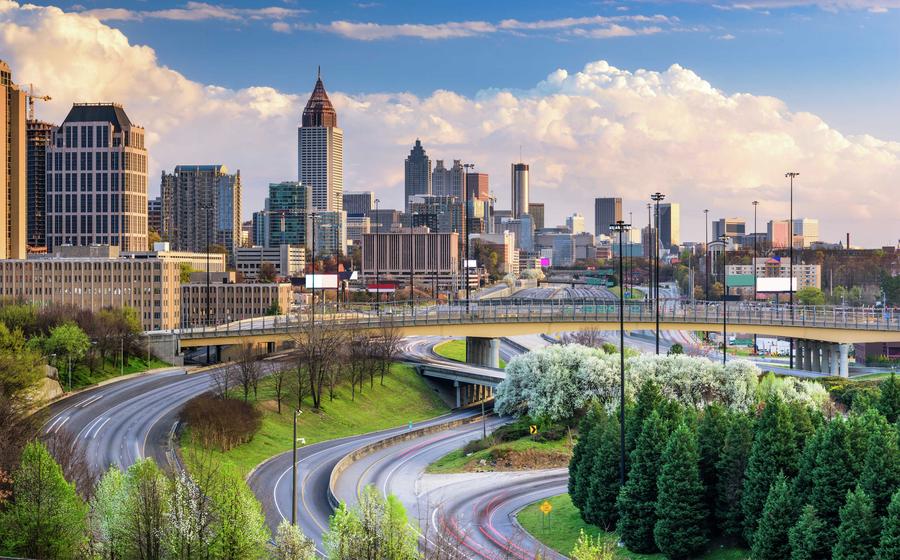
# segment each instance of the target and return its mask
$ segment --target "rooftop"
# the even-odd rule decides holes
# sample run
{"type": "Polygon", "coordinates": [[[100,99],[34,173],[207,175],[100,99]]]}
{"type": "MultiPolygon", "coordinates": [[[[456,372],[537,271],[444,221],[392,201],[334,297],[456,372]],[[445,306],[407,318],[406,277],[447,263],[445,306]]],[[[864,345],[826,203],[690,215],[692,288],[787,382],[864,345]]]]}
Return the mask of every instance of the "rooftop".
{"type": "Polygon", "coordinates": [[[120,131],[138,126],[131,122],[124,110],[122,105],[115,103],[75,103],[63,123],[84,122],[108,122],[112,123],[116,131],[120,131]]]}

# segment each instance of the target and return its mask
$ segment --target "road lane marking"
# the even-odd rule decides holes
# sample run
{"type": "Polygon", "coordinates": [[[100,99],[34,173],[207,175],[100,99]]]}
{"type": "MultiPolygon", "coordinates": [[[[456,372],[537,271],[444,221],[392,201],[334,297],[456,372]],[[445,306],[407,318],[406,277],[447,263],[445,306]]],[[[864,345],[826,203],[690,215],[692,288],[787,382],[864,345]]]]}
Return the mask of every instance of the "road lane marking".
{"type": "Polygon", "coordinates": [[[91,439],[95,439],[97,436],[99,432],[111,419],[112,418],[106,418],[94,431],[93,436],[92,434],[91,439]]]}
{"type": "Polygon", "coordinates": [[[89,398],[81,402],[77,405],[75,405],[79,408],[83,408],[91,404],[92,404],[103,397],[104,396],[101,392],[101,394],[89,398]]]}
{"type": "Polygon", "coordinates": [[[98,416],[85,427],[80,430],[76,436],[76,439],[80,438],[83,433],[87,440],[89,435],[93,427],[103,419],[103,416],[98,416]]]}
{"type": "Polygon", "coordinates": [[[53,433],[58,433],[60,428],[62,428],[62,427],[70,418],[68,415],[53,431],[53,433]]]}

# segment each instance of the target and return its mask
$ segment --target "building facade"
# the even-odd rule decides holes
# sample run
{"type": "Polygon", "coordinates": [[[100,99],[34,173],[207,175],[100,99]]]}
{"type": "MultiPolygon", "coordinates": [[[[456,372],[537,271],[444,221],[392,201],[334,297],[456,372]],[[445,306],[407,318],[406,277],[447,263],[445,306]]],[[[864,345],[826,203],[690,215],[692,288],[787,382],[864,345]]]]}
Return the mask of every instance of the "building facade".
{"type": "Polygon", "coordinates": [[[437,160],[432,175],[432,194],[436,196],[453,196],[461,200],[463,199],[466,180],[465,168],[460,160],[453,160],[453,166],[449,169],[445,167],[443,160],[437,160]]]}
{"type": "MultiPolygon", "coordinates": [[[[183,267],[190,271],[197,272],[197,271],[206,272],[208,267],[211,273],[223,273],[226,269],[226,255],[219,253],[215,253],[176,251],[172,250],[170,242],[158,242],[153,245],[152,250],[121,253],[122,258],[142,260],[154,259],[176,263],[179,267],[183,267]]],[[[58,250],[73,250],[64,246],[58,250]]]]}
{"type": "Polygon", "coordinates": [[[514,218],[519,218],[520,216],[529,212],[529,165],[522,163],[513,163],[511,166],[511,204],[512,214],[514,218]]]}
{"type": "Polygon", "coordinates": [[[426,152],[419,139],[417,138],[404,163],[404,205],[408,212],[410,197],[416,195],[429,195],[432,191],[432,174],[431,161],[426,152]]]}
{"type": "Polygon", "coordinates": [[[577,234],[581,233],[585,231],[585,221],[584,216],[579,213],[576,213],[566,218],[566,226],[572,234],[577,234]]]}
{"type": "Polygon", "coordinates": [[[363,235],[371,233],[371,220],[368,216],[360,215],[347,215],[347,240],[349,244],[357,245],[361,245],[363,235]]]}
{"type": "Polygon", "coordinates": [[[531,217],[533,221],[535,230],[543,229],[546,227],[545,216],[545,204],[543,203],[530,202],[528,205],[528,213],[531,217]]]}
{"type": "Polygon", "coordinates": [[[347,217],[346,212],[315,212],[315,218],[310,220],[310,230],[308,235],[309,247],[315,256],[344,255],[347,251],[347,217]]]}
{"type": "Polygon", "coordinates": [[[350,215],[368,215],[374,209],[375,203],[375,193],[372,191],[349,191],[343,193],[343,209],[350,215]]]}
{"type": "Polygon", "coordinates": [[[312,202],[312,189],[306,184],[289,181],[269,184],[269,195],[266,201],[266,217],[267,233],[264,242],[258,242],[254,244],[269,247],[278,247],[282,245],[292,245],[307,246],[309,229],[309,212],[312,202]]]}
{"type": "Polygon", "coordinates": [[[485,173],[467,173],[465,178],[468,200],[488,201],[490,198],[489,175],[485,173]]]}
{"type": "Polygon", "coordinates": [[[46,238],[48,250],[63,245],[115,245],[126,251],[147,250],[147,167],[148,163],[144,129],[132,123],[120,104],[74,104],[63,123],[54,131],[51,146],[47,153],[46,238]]]}
{"type": "Polygon", "coordinates": [[[162,230],[162,196],[151,199],[148,200],[148,231],[154,231],[161,234],[162,230]]]}
{"type": "MultiPolygon", "coordinates": [[[[377,279],[381,281],[392,281],[405,285],[409,284],[410,269],[412,269],[413,281],[426,287],[436,286],[440,290],[454,290],[460,288],[459,233],[426,233],[414,230],[412,234],[407,232],[363,235],[361,276],[364,283],[372,283],[377,279]]],[[[472,275],[477,284],[476,275],[472,275]]]]}
{"type": "Polygon", "coordinates": [[[337,114],[326,92],[319,73],[313,91],[302,114],[300,127],[298,129],[298,181],[311,189],[311,206],[315,211],[343,211],[343,131],[338,126],[337,114]]]}
{"type": "Polygon", "coordinates": [[[609,237],[613,237],[613,233],[611,232],[610,225],[618,221],[622,220],[622,199],[619,197],[608,197],[606,198],[595,198],[594,204],[595,206],[595,225],[594,232],[596,236],[605,235],[609,237]]]}
{"type": "Polygon", "coordinates": [[[27,123],[27,173],[26,177],[27,189],[27,232],[26,242],[29,248],[39,248],[46,247],[46,211],[47,151],[51,144],[53,133],[56,126],[50,123],[29,119],[27,123]]]}
{"type": "Polygon", "coordinates": [[[735,218],[722,218],[712,222],[712,239],[715,240],[724,235],[732,239],[738,244],[742,244],[743,239],[746,235],[746,223],[743,219],[735,218]]]}
{"type": "Polygon", "coordinates": [[[237,248],[235,256],[235,267],[237,272],[241,274],[245,280],[258,280],[260,270],[265,262],[272,264],[278,277],[290,277],[302,275],[305,267],[305,247],[298,245],[282,245],[275,247],[256,246],[237,248]]]}
{"type": "Polygon", "coordinates": [[[453,196],[431,195],[418,195],[410,198],[409,203],[409,209],[404,226],[409,227],[416,227],[427,226],[432,232],[441,233],[462,232],[464,226],[463,205],[459,198],[453,196]]]}
{"type": "Polygon", "coordinates": [[[289,312],[292,300],[292,289],[289,283],[236,283],[234,273],[228,273],[207,287],[204,275],[192,275],[192,282],[181,285],[181,317],[180,327],[185,328],[224,324],[230,322],[276,314],[285,314],[289,312]]]}
{"type": "Polygon", "coordinates": [[[680,203],[664,203],[659,205],[659,241],[662,248],[669,249],[673,246],[680,245],[680,203]]]}
{"type": "MultiPolygon", "coordinates": [[[[752,278],[755,270],[756,278],[790,278],[792,273],[790,257],[774,258],[758,257],[753,259],[753,264],[730,264],[726,266],[728,277],[735,277],[743,276],[751,279],[749,287],[737,289],[743,293],[752,292],[752,278]]],[[[793,266],[793,276],[796,280],[798,290],[807,287],[813,287],[821,289],[821,266],[817,264],[804,264],[800,263],[793,266]]]]}
{"type": "Polygon", "coordinates": [[[27,149],[26,134],[26,101],[25,94],[13,81],[10,67],[0,59],[0,136],[0,159],[3,163],[3,168],[0,172],[0,259],[10,258],[21,259],[26,258],[27,216],[26,205],[27,201],[26,154],[27,149]]]}

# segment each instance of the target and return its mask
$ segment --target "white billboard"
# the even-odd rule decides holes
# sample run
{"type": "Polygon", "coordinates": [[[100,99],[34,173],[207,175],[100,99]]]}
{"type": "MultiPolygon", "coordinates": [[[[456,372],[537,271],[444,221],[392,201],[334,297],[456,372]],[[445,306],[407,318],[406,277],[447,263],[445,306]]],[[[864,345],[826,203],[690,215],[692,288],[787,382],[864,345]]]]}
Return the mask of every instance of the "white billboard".
{"type": "Polygon", "coordinates": [[[795,278],[790,279],[786,277],[773,277],[771,278],[757,278],[756,292],[765,293],[774,293],[772,292],[785,293],[791,291],[792,287],[795,292],[797,289],[797,279],[795,278]]]}
{"type": "Polygon", "coordinates": [[[477,262],[476,260],[465,260],[465,267],[470,269],[474,269],[478,267],[477,262]]]}
{"type": "Polygon", "coordinates": [[[337,289],[338,285],[338,274],[307,274],[305,278],[305,285],[307,289],[337,289]]]}

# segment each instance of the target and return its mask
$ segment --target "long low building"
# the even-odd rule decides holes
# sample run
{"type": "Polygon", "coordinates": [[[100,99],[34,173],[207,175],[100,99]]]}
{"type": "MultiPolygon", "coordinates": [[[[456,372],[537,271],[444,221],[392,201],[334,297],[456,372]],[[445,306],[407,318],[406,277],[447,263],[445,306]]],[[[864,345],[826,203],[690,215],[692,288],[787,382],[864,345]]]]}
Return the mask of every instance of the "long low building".
{"type": "Polygon", "coordinates": [[[238,248],[235,252],[235,260],[236,270],[247,280],[254,280],[258,279],[260,271],[264,264],[268,263],[274,266],[275,275],[279,277],[299,276],[303,273],[305,265],[305,250],[302,246],[284,244],[273,247],[254,246],[238,248]]]}
{"type": "MultiPolygon", "coordinates": [[[[377,281],[398,283],[405,286],[409,283],[411,267],[414,282],[426,287],[435,285],[442,290],[454,290],[462,288],[459,254],[459,237],[457,233],[431,233],[425,228],[414,228],[411,234],[408,228],[403,232],[364,234],[362,238],[362,253],[361,280],[367,284],[377,281]]],[[[473,286],[477,286],[477,274],[473,273],[469,281],[473,286]]]]}
{"type": "Polygon", "coordinates": [[[222,274],[214,274],[207,286],[205,273],[195,273],[191,275],[191,283],[181,284],[181,327],[196,327],[222,324],[245,319],[275,314],[284,314],[289,312],[292,299],[292,286],[286,283],[236,283],[234,271],[222,274]]]}

